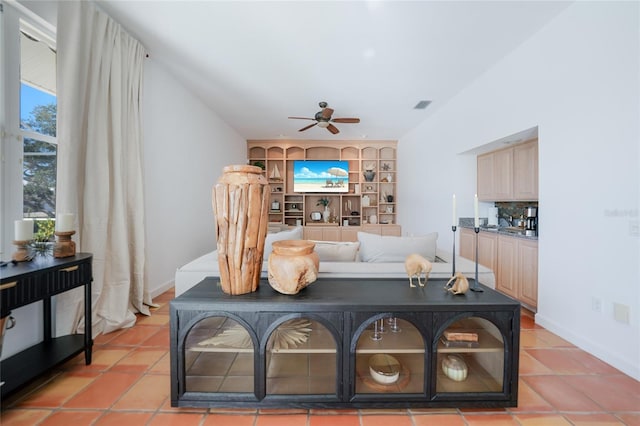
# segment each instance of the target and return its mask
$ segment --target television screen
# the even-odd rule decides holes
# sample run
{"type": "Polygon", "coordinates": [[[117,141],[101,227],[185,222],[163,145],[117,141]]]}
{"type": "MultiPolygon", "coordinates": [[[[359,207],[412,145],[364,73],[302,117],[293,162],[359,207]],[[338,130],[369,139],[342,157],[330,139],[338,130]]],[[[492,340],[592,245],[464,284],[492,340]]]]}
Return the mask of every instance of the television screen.
{"type": "Polygon", "coordinates": [[[309,192],[328,193],[335,192],[337,193],[348,192],[349,188],[349,166],[348,161],[326,160],[294,160],[293,181],[293,192],[309,192]]]}

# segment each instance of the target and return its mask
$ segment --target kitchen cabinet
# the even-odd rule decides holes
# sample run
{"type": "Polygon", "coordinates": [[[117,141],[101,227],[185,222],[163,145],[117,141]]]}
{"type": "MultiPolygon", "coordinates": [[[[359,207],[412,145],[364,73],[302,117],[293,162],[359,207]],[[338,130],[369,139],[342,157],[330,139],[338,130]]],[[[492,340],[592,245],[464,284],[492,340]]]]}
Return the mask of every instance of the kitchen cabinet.
{"type": "Polygon", "coordinates": [[[537,139],[525,143],[483,154],[477,157],[477,192],[479,200],[484,201],[536,201],[538,197],[538,158],[537,139]]]}
{"type": "MultiPolygon", "coordinates": [[[[527,308],[535,312],[537,308],[538,278],[538,244],[536,240],[500,234],[492,231],[481,231],[478,235],[478,263],[493,270],[496,278],[496,289],[520,301],[527,308]]],[[[467,228],[461,228],[460,237],[460,255],[475,262],[475,232],[467,228]]]]}
{"type": "MultiPolygon", "coordinates": [[[[498,235],[486,232],[478,232],[478,263],[481,265],[491,269],[495,273],[497,266],[497,258],[496,254],[497,246],[497,236],[498,235]]],[[[461,256],[475,261],[475,231],[467,228],[460,228],[460,254],[461,256]]]]}
{"type": "Polygon", "coordinates": [[[263,279],[255,293],[233,297],[222,292],[215,277],[209,277],[170,302],[171,405],[176,407],[315,408],[335,409],[343,408],[474,407],[512,407],[517,405],[520,325],[520,304],[486,286],[483,293],[468,292],[465,296],[455,296],[443,290],[446,280],[433,278],[422,288],[410,288],[404,279],[320,279],[294,296],[279,294],[263,279]],[[391,357],[396,369],[396,379],[375,380],[374,357],[391,357]],[[447,331],[476,334],[477,343],[460,345],[444,339],[447,331]],[[460,360],[466,372],[462,380],[444,372],[443,364],[453,358],[460,360]]]}

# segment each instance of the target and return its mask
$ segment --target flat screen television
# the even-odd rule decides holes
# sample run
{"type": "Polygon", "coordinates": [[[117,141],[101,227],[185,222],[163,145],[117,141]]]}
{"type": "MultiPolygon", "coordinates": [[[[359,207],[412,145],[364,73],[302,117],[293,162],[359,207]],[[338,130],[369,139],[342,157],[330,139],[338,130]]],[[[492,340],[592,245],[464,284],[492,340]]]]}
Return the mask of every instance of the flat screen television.
{"type": "Polygon", "coordinates": [[[348,192],[349,188],[349,166],[348,161],[328,160],[295,160],[293,174],[293,191],[300,193],[312,192],[319,193],[339,193],[348,192]]]}

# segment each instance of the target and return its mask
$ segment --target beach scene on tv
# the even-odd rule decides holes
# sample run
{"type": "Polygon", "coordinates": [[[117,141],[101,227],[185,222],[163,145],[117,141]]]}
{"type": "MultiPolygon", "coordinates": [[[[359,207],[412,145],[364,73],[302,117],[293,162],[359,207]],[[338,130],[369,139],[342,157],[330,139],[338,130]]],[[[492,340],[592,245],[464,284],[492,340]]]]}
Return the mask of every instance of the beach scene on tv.
{"type": "Polygon", "coordinates": [[[321,192],[325,193],[336,192],[348,192],[348,161],[320,160],[315,161],[311,160],[305,161],[294,161],[294,192],[321,192]]]}

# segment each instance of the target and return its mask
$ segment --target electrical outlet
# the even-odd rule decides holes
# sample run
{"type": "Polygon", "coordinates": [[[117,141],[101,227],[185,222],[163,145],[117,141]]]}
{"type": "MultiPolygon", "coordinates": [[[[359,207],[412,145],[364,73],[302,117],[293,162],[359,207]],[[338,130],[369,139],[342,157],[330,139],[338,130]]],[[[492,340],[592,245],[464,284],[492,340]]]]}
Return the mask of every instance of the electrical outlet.
{"type": "Polygon", "coordinates": [[[628,305],[618,303],[614,303],[613,307],[613,311],[614,319],[619,322],[625,324],[630,324],[630,319],[629,317],[630,313],[630,309],[628,305]]]}
{"type": "Polygon", "coordinates": [[[592,299],[592,310],[596,312],[602,312],[602,302],[600,298],[594,297],[592,299]]]}

